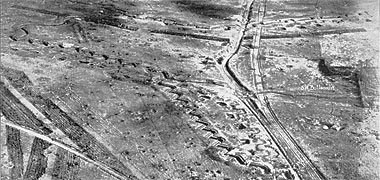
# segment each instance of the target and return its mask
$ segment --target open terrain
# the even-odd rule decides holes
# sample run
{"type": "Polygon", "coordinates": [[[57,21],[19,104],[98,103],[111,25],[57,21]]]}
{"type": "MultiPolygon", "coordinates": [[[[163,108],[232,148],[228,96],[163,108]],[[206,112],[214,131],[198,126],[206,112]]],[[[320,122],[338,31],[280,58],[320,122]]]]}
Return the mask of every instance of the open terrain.
{"type": "Polygon", "coordinates": [[[372,0],[153,0],[1,0],[1,61],[0,66],[1,82],[1,179],[72,180],[149,179],[249,180],[253,179],[274,180],[298,179],[309,180],[329,179],[344,180],[369,180],[380,179],[379,53],[379,1],[372,0]]]}

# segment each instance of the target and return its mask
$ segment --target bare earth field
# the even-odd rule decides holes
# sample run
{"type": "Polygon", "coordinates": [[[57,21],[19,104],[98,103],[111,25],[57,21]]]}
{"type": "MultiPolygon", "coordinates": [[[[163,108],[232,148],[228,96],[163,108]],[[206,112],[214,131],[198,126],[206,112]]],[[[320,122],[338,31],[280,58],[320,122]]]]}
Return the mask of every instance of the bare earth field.
{"type": "Polygon", "coordinates": [[[379,1],[373,0],[139,0],[1,0],[1,60],[0,64],[1,150],[1,180],[115,180],[119,179],[206,180],[373,180],[380,179],[380,163],[379,1]]]}

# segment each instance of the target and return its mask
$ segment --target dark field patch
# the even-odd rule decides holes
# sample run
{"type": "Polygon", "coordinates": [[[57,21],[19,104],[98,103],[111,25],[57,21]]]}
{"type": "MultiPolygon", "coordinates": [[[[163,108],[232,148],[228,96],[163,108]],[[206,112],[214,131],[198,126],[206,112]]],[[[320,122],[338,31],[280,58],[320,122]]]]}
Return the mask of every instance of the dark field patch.
{"type": "Polygon", "coordinates": [[[193,13],[203,17],[212,18],[223,19],[228,17],[239,13],[241,9],[240,8],[236,8],[229,6],[225,5],[213,4],[208,1],[204,0],[173,0],[172,3],[176,4],[179,9],[193,13]]]}

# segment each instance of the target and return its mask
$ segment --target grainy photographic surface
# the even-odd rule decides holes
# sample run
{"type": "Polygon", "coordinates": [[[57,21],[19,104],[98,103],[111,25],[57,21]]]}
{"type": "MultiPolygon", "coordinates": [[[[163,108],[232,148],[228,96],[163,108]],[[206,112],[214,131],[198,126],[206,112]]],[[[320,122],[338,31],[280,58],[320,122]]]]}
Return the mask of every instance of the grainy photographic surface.
{"type": "Polygon", "coordinates": [[[369,180],[380,179],[379,64],[379,0],[1,0],[1,61],[0,65],[1,145],[1,180],[127,180],[131,179],[188,180],[369,180]]]}

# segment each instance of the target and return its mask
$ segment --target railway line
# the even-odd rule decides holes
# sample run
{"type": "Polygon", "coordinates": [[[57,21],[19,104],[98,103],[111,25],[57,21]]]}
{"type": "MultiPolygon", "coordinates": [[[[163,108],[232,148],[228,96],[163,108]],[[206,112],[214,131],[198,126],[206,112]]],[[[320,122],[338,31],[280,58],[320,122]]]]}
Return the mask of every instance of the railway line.
{"type": "Polygon", "coordinates": [[[264,22],[266,0],[259,0],[258,2],[254,1],[250,1],[248,8],[249,12],[243,13],[246,14],[243,25],[238,38],[236,45],[232,48],[233,50],[221,64],[222,73],[232,83],[229,83],[230,88],[235,89],[237,96],[249,110],[260,122],[273,139],[292,167],[298,178],[303,179],[319,180],[326,179],[323,175],[302,150],[296,142],[283,126],[272,109],[266,95],[256,94],[255,91],[263,91],[262,82],[262,67],[259,59],[260,37],[262,30],[261,24],[264,22]],[[256,34],[252,36],[251,63],[254,74],[253,79],[255,86],[254,91],[249,90],[236,76],[230,67],[230,61],[234,59],[238,52],[241,46],[250,21],[254,13],[256,16],[256,21],[258,21],[258,25],[255,29],[256,34]],[[254,10],[253,7],[257,7],[254,10]]]}

